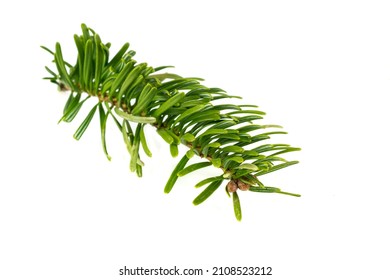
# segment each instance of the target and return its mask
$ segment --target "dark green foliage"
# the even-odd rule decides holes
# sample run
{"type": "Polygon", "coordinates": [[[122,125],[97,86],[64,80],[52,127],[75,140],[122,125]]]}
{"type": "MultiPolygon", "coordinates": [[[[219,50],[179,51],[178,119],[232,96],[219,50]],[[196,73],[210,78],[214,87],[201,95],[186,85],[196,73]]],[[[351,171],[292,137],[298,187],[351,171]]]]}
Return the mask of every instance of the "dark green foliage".
{"type": "Polygon", "coordinates": [[[201,84],[202,78],[187,78],[171,73],[155,73],[172,66],[151,67],[144,63],[137,63],[133,58],[135,52],[129,49],[130,45],[126,43],[110,60],[110,43],[103,43],[98,34],[82,23],[82,34],[73,36],[78,53],[76,64],[72,65],[64,60],[60,44],[56,43],[54,52],[45,47],[41,47],[53,55],[58,73],[47,67],[46,68],[51,77],[44,78],[58,85],[60,90],[71,92],[63,110],[63,115],[60,121],[71,122],[89,98],[95,97],[96,102],[79,126],[74,135],[77,140],[81,138],[98,110],[100,123],[102,147],[107,158],[111,159],[107,151],[106,138],[106,129],[108,118],[112,119],[121,132],[130,157],[129,169],[142,177],[143,163],[141,159],[140,146],[146,156],[152,156],[144,130],[145,125],[151,125],[169,146],[173,157],[178,156],[180,143],[190,149],[181,159],[172,173],[164,189],[167,194],[171,191],[178,178],[206,167],[213,166],[220,169],[221,175],[204,179],[196,184],[197,188],[208,185],[193,202],[197,206],[215,192],[224,181],[229,182],[233,198],[234,211],[237,220],[241,220],[241,204],[236,190],[269,193],[277,193],[298,196],[272,187],[265,187],[257,177],[299,163],[295,161],[288,161],[278,155],[300,150],[285,144],[271,144],[266,141],[274,134],[285,134],[285,131],[263,131],[269,128],[282,128],[276,125],[262,125],[252,123],[262,119],[265,113],[256,109],[256,105],[241,105],[225,103],[225,99],[240,98],[228,94],[220,88],[209,88],[201,84]],[[186,165],[195,154],[204,161],[186,165]],[[218,100],[218,105],[213,104],[218,100]]]}

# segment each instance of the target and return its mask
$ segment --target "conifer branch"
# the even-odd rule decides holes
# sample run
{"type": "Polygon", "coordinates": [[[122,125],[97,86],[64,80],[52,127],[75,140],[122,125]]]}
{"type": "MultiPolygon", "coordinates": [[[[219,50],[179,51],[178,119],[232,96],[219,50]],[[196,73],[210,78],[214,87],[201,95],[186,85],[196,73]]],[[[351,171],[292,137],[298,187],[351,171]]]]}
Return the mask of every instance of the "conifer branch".
{"type": "Polygon", "coordinates": [[[110,59],[110,43],[103,43],[98,34],[82,23],[82,35],[73,35],[78,53],[76,65],[72,65],[64,60],[60,44],[56,42],[55,51],[42,47],[52,55],[57,72],[47,67],[49,77],[44,78],[58,85],[60,91],[70,91],[69,97],[64,107],[61,121],[70,122],[76,117],[86,100],[95,97],[97,102],[91,109],[74,134],[76,140],[80,139],[95,116],[99,115],[103,151],[110,161],[106,143],[106,125],[109,118],[113,119],[121,134],[130,156],[130,170],[142,177],[143,163],[141,159],[140,147],[147,156],[152,156],[144,131],[145,125],[152,125],[163,140],[169,145],[172,157],[179,155],[178,145],[185,145],[188,149],[173,171],[165,186],[164,191],[169,194],[179,177],[212,166],[221,169],[221,175],[202,180],[194,186],[198,188],[208,185],[193,201],[194,205],[202,203],[222,185],[223,181],[228,181],[225,190],[229,197],[233,194],[232,198],[236,220],[241,220],[242,215],[238,190],[267,193],[276,193],[297,196],[299,195],[282,191],[278,188],[265,186],[258,177],[298,163],[298,161],[288,161],[278,155],[300,150],[285,144],[260,144],[275,134],[285,134],[285,131],[267,131],[268,128],[282,128],[275,125],[262,125],[253,123],[262,119],[265,114],[254,105],[240,105],[225,103],[225,99],[240,98],[228,94],[220,88],[210,88],[201,84],[202,78],[185,78],[175,74],[158,72],[172,66],[151,67],[144,63],[138,63],[133,59],[135,52],[129,49],[128,42],[110,59]],[[200,157],[204,161],[190,164],[194,155],[200,157]]]}

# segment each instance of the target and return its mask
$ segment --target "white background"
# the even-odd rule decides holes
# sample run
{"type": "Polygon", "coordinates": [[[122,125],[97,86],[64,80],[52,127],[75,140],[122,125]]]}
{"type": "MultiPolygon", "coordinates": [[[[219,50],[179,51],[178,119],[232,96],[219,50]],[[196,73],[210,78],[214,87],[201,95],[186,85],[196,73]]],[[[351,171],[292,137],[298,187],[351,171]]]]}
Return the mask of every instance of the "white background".
{"type": "MultiPolygon", "coordinates": [[[[118,270],[124,266],[200,268],[212,270],[212,266],[273,266],[273,275],[263,279],[389,279],[389,159],[390,22],[388,1],[143,1],[16,1],[3,3],[1,9],[1,86],[0,251],[0,279],[223,279],[217,276],[148,278],[118,276],[118,270]],[[51,47],[58,41],[62,44],[65,58],[73,62],[76,54],[72,35],[79,32],[82,21],[93,28],[117,50],[127,40],[137,52],[136,59],[154,65],[176,65],[175,72],[185,76],[204,76],[206,85],[222,87],[230,93],[244,96],[243,102],[259,105],[267,114],[264,123],[279,123],[290,133],[274,140],[302,147],[301,152],[289,155],[290,159],[300,159],[300,164],[263,177],[267,184],[302,194],[301,198],[267,194],[245,193],[241,195],[243,222],[235,222],[231,203],[222,188],[203,204],[196,207],[190,203],[199,192],[192,186],[207,174],[202,171],[178,182],[170,195],[163,194],[164,183],[178,159],[171,159],[167,147],[151,129],[147,134],[154,154],[152,159],[145,159],[144,177],[139,179],[128,171],[128,156],[112,122],[108,133],[108,148],[113,160],[108,163],[101,149],[97,118],[79,142],[71,138],[86,111],[82,111],[74,123],[57,125],[67,96],[57,92],[55,85],[41,79],[46,74],[43,67],[50,64],[51,56],[40,49],[40,45],[51,47]]],[[[227,279],[258,279],[252,275],[227,279]]]]}

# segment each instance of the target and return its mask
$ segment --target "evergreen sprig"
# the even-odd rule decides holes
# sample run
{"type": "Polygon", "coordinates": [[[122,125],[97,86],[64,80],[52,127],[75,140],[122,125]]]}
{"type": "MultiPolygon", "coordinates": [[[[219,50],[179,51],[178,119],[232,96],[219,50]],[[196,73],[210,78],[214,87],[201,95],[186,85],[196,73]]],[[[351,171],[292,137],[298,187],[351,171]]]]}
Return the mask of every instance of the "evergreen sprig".
{"type": "Polygon", "coordinates": [[[221,175],[201,180],[195,187],[208,186],[192,201],[197,206],[209,197],[227,180],[226,192],[232,198],[236,219],[240,221],[242,216],[238,190],[267,193],[277,193],[295,196],[299,195],[282,191],[278,188],[265,186],[258,177],[298,163],[298,161],[288,161],[280,157],[281,154],[301,150],[286,144],[262,144],[274,134],[285,134],[285,131],[266,131],[267,128],[281,128],[280,126],[253,124],[253,121],[261,120],[265,113],[256,109],[255,105],[244,105],[226,104],[223,100],[240,97],[230,95],[220,88],[210,88],[201,84],[202,78],[185,78],[175,74],[158,72],[172,66],[165,66],[153,68],[145,63],[138,63],[133,59],[135,52],[129,49],[128,42],[110,59],[110,43],[103,43],[98,34],[82,23],[82,35],[73,35],[78,52],[77,62],[74,66],[64,60],[60,44],[56,42],[55,51],[42,47],[54,56],[54,63],[58,72],[45,67],[51,76],[45,78],[58,85],[61,91],[71,91],[65,106],[60,121],[71,122],[76,116],[87,99],[95,97],[97,101],[75,132],[74,138],[80,140],[98,110],[103,150],[109,160],[106,143],[106,127],[108,119],[112,118],[121,133],[130,156],[130,170],[141,177],[143,164],[140,153],[140,146],[147,156],[151,156],[144,131],[145,124],[152,125],[165,142],[169,145],[172,156],[176,157],[179,153],[178,146],[182,144],[189,148],[174,169],[165,186],[164,192],[169,194],[178,178],[206,167],[213,166],[221,170],[221,175]],[[194,155],[201,158],[202,162],[188,164],[194,155]]]}

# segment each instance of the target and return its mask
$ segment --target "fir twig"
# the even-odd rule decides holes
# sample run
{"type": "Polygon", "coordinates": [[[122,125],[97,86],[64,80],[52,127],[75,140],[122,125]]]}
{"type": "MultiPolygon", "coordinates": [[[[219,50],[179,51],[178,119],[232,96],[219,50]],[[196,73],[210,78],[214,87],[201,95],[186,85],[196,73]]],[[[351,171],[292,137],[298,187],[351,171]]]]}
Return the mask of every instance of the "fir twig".
{"type": "Polygon", "coordinates": [[[195,187],[208,185],[193,202],[196,206],[203,202],[219,188],[224,180],[228,181],[225,189],[229,197],[233,193],[232,199],[237,220],[241,220],[242,215],[238,190],[267,193],[277,193],[296,196],[300,195],[282,191],[278,188],[264,186],[258,177],[298,163],[297,161],[288,161],[276,155],[301,150],[285,144],[259,144],[259,142],[269,139],[272,134],[286,134],[282,131],[262,132],[268,128],[280,128],[280,126],[252,124],[254,120],[261,120],[265,113],[256,109],[255,105],[240,105],[224,103],[224,99],[239,98],[228,94],[220,88],[210,88],[201,84],[202,78],[186,78],[170,73],[155,73],[172,66],[151,67],[144,63],[138,63],[133,59],[135,52],[129,49],[128,42],[110,59],[110,43],[103,43],[98,34],[82,23],[82,35],[75,35],[74,39],[78,52],[78,57],[75,66],[64,61],[60,44],[56,42],[55,51],[41,47],[53,55],[58,74],[46,67],[51,77],[44,78],[58,85],[61,91],[72,91],[65,105],[61,121],[71,122],[79,112],[85,101],[93,96],[98,100],[74,134],[75,139],[80,140],[98,109],[100,122],[102,146],[106,156],[110,160],[106,144],[106,129],[107,119],[111,117],[119,128],[130,156],[130,170],[141,177],[143,164],[140,153],[140,146],[147,156],[151,156],[144,130],[144,125],[153,125],[157,132],[169,146],[173,157],[178,156],[178,147],[181,143],[189,149],[174,169],[164,189],[167,194],[171,191],[178,178],[212,165],[221,170],[221,175],[201,180],[195,187]],[[200,157],[204,161],[188,165],[194,155],[200,157]]]}

